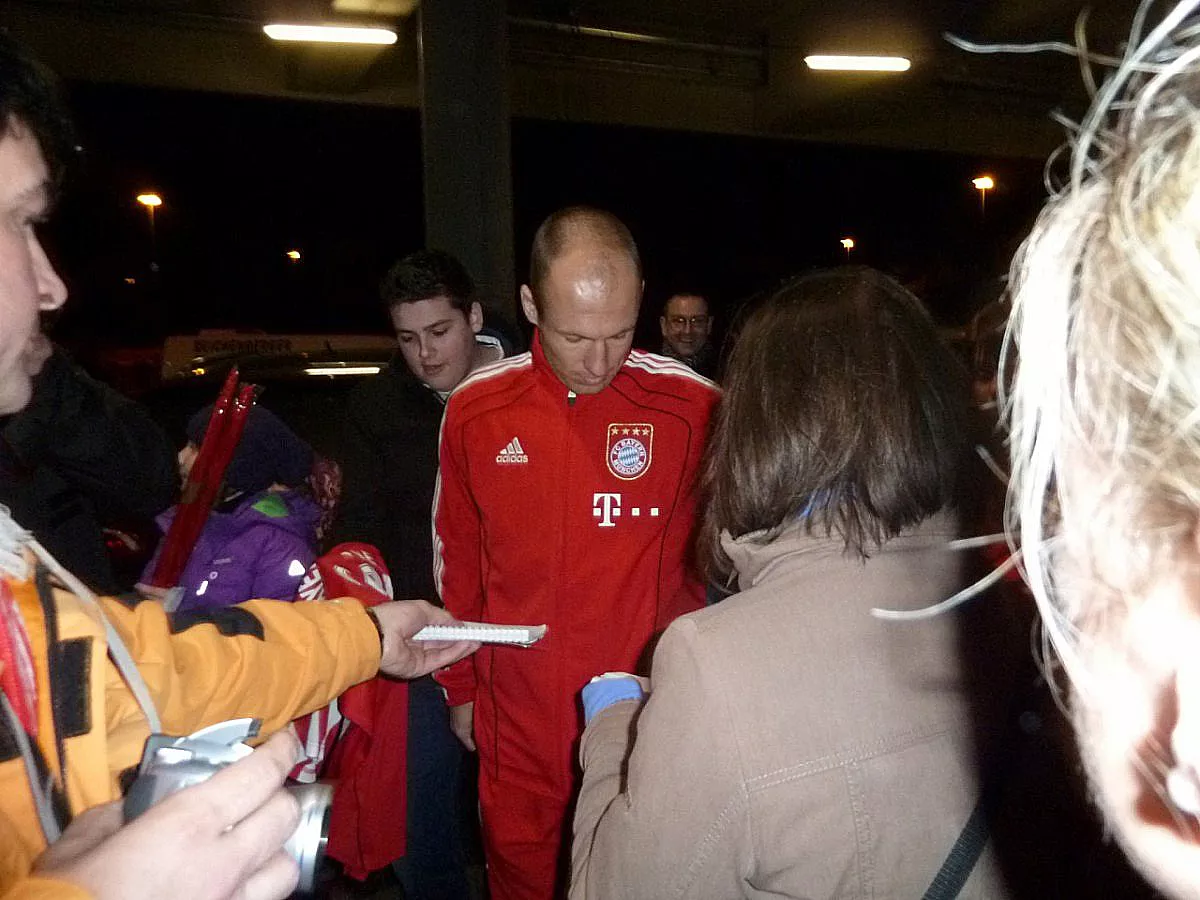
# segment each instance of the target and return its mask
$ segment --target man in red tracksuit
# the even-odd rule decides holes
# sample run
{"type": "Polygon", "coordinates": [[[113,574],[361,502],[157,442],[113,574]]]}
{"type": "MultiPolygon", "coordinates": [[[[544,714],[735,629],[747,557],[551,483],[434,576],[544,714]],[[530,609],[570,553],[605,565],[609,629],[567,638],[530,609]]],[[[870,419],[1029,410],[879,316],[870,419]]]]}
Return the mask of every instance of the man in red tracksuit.
{"type": "Polygon", "coordinates": [[[450,398],[443,422],[439,485],[435,500],[435,574],[445,607],[460,619],[549,626],[546,637],[532,648],[485,648],[474,665],[457,665],[437,676],[448,692],[456,733],[479,754],[484,837],[492,900],[554,897],[568,808],[576,787],[574,751],[582,726],[577,696],[592,675],[607,670],[637,671],[651,638],[677,615],[701,606],[704,592],[690,565],[697,474],[717,389],[684,365],[653,354],[630,350],[643,287],[637,249],[625,225],[609,213],[578,206],[555,213],[540,226],[533,245],[530,284],[521,288],[522,306],[536,329],[532,351],[481,370],[466,380],[450,398]]]}

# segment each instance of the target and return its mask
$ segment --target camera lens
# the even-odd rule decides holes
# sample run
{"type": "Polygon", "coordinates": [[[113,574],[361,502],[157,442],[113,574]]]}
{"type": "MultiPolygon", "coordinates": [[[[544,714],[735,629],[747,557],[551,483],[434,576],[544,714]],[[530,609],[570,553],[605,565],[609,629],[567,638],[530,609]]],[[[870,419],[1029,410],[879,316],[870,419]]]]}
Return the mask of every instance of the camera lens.
{"type": "Polygon", "coordinates": [[[295,830],[284,846],[284,850],[298,863],[300,873],[297,890],[302,893],[311,893],[314,889],[317,870],[324,856],[328,838],[328,829],[333,790],[329,784],[316,783],[290,786],[287,789],[297,801],[300,809],[300,821],[295,830]]]}

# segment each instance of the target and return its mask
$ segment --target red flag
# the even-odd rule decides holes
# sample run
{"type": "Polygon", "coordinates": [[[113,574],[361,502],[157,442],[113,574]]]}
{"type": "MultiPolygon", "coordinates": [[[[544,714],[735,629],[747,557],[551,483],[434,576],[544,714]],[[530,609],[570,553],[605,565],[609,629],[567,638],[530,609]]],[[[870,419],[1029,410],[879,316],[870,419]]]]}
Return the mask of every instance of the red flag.
{"type": "Polygon", "coordinates": [[[255,385],[238,385],[238,369],[234,367],[227,378],[216,401],[199,450],[183,489],[177,512],[166,535],[161,553],[150,583],[156,587],[170,588],[176,585],[188,561],[213,505],[226,470],[242,434],[249,411],[254,403],[255,385]]]}

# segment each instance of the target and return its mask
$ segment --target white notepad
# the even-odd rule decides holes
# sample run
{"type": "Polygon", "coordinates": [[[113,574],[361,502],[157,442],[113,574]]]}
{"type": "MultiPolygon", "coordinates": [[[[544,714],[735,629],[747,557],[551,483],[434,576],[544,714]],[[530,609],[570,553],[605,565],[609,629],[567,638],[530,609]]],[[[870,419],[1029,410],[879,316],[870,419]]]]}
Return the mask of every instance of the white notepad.
{"type": "Polygon", "coordinates": [[[472,622],[467,622],[454,625],[428,625],[413,635],[412,640],[421,641],[446,641],[465,640],[478,641],[484,643],[523,646],[530,646],[540,640],[546,633],[548,626],[506,625],[472,622]]]}

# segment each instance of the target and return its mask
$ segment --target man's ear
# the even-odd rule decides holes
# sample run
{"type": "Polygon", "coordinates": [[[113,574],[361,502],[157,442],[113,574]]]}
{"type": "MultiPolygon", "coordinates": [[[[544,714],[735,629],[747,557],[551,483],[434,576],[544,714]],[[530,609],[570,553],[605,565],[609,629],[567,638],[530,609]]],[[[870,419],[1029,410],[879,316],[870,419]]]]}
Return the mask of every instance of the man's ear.
{"type": "Polygon", "coordinates": [[[660,324],[660,330],[664,338],[667,334],[667,321],[665,316],[660,316],[659,320],[660,324]]]}
{"type": "Polygon", "coordinates": [[[483,326],[483,313],[481,305],[478,301],[473,301],[468,311],[468,321],[473,333],[478,334],[481,330],[483,326]]]}
{"type": "Polygon", "coordinates": [[[536,327],[539,325],[539,320],[537,308],[530,288],[527,284],[520,287],[520,298],[523,311],[526,318],[530,323],[536,327]]]}

